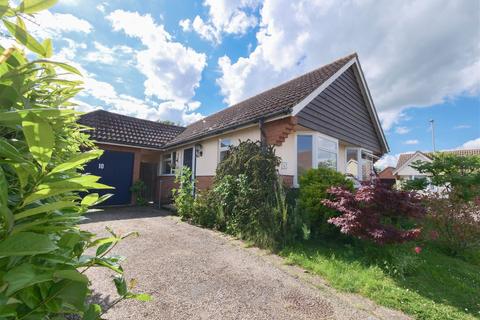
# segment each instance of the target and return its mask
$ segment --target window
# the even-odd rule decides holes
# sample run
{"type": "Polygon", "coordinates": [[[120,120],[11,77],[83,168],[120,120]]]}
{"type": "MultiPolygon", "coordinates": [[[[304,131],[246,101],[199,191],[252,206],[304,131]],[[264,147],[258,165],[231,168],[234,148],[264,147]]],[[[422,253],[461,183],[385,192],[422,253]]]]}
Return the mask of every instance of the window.
{"type": "Polygon", "coordinates": [[[312,168],[312,156],[313,151],[312,144],[312,135],[298,135],[297,138],[297,175],[300,176],[307,170],[312,168]]]}
{"type": "Polygon", "coordinates": [[[352,148],[348,148],[346,152],[346,174],[358,178],[359,168],[358,149],[352,148]]]}
{"type": "Polygon", "coordinates": [[[371,180],[373,173],[373,154],[369,153],[364,150],[361,151],[362,164],[361,169],[361,173],[360,178],[361,176],[362,181],[366,181],[371,180]]]}
{"type": "Polygon", "coordinates": [[[351,176],[362,181],[366,181],[371,179],[373,172],[373,162],[374,156],[369,152],[365,150],[358,148],[347,148],[346,153],[346,174],[351,176]]]}
{"type": "Polygon", "coordinates": [[[229,148],[232,144],[230,139],[220,139],[219,144],[219,162],[221,162],[225,157],[229,150],[229,148]]]}
{"type": "Polygon", "coordinates": [[[337,170],[337,142],[333,140],[328,139],[318,135],[317,140],[317,166],[325,166],[337,170]]]}
{"type": "Polygon", "coordinates": [[[176,156],[176,152],[172,152],[172,153],[165,154],[163,155],[162,164],[162,174],[174,174],[177,158],[176,156]]]}
{"type": "Polygon", "coordinates": [[[316,168],[320,166],[326,166],[337,170],[337,163],[338,145],[335,139],[330,139],[319,134],[303,134],[297,135],[297,175],[300,176],[307,170],[313,167],[316,168]]]}

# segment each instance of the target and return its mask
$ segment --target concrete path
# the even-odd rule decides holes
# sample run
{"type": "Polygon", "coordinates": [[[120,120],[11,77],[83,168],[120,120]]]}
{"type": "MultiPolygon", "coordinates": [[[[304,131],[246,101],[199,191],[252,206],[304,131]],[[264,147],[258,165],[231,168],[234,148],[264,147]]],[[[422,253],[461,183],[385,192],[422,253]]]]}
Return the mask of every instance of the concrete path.
{"type": "MultiPolygon", "coordinates": [[[[128,239],[118,246],[114,252],[128,257],[124,264],[126,278],[135,278],[138,282],[137,291],[151,294],[154,300],[150,302],[127,301],[117,305],[106,314],[106,319],[306,319],[408,319],[405,315],[376,305],[368,300],[355,295],[339,293],[330,287],[320,278],[305,272],[298,267],[286,265],[282,258],[256,248],[246,248],[242,242],[213,231],[189,225],[163,211],[145,208],[123,208],[97,213],[82,228],[104,236],[106,226],[111,226],[116,232],[123,233],[136,230],[141,233],[140,237],[128,239]]],[[[88,272],[97,299],[106,302],[114,300],[116,296],[109,271],[95,269],[88,272]]]]}

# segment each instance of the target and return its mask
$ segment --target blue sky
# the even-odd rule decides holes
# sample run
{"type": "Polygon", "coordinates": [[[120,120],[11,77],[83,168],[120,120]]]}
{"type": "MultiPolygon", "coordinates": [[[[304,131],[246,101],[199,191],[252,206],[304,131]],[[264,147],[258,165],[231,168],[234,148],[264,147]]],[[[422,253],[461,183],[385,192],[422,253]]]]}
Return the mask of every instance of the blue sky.
{"type": "Polygon", "coordinates": [[[152,1],[119,0],[106,2],[89,0],[60,0],[58,5],[36,17],[36,24],[26,24],[30,31],[40,38],[50,37],[54,40],[55,59],[69,62],[80,68],[84,75],[85,89],[76,99],[79,110],[88,111],[99,108],[152,120],[168,120],[188,124],[256,93],[353,52],[358,54],[391,148],[390,154],[382,161],[383,165],[394,164],[398,153],[432,148],[429,120],[435,119],[437,149],[480,147],[480,1],[427,0],[423,1],[404,0],[379,2],[370,0],[317,1],[256,0],[152,1]]]}

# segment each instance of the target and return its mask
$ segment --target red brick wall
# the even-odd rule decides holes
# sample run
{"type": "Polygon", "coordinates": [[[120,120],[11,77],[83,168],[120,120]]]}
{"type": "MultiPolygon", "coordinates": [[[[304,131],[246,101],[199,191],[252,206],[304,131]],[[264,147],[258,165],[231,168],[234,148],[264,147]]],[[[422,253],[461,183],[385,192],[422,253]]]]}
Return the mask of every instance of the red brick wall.
{"type": "Polygon", "coordinates": [[[157,179],[158,188],[156,189],[160,191],[160,194],[156,194],[157,202],[159,198],[161,204],[165,204],[173,202],[172,201],[172,189],[176,188],[179,186],[174,182],[175,178],[174,176],[158,176],[157,179]]]}
{"type": "Polygon", "coordinates": [[[290,133],[295,130],[296,121],[296,117],[287,117],[289,118],[284,118],[270,122],[264,123],[264,130],[266,138],[266,143],[274,145],[281,146],[290,133]]]}
{"type": "Polygon", "coordinates": [[[210,189],[213,183],[214,176],[197,176],[196,179],[196,188],[199,190],[203,190],[210,189]]]}

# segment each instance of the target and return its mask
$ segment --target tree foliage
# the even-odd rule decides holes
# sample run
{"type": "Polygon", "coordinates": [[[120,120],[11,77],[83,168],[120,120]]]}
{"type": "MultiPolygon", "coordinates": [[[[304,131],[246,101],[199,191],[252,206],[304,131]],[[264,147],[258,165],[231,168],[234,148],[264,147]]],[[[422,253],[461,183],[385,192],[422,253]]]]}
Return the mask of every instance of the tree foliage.
{"type": "Polygon", "coordinates": [[[6,1],[0,1],[0,17],[10,35],[19,43],[9,48],[0,47],[0,319],[47,319],[60,318],[68,314],[77,314],[86,319],[98,319],[102,313],[101,306],[87,302],[90,294],[89,281],[84,272],[92,267],[106,267],[119,275],[114,279],[120,296],[118,301],[128,298],[149,299],[148,295],[139,295],[132,293],[126,283],[118,256],[110,256],[109,252],[119,241],[132,234],[118,235],[109,229],[110,236],[97,239],[90,233],[79,229],[77,225],[90,208],[107,198],[94,193],[86,193],[90,189],[111,189],[98,182],[99,177],[79,172],[87,162],[102,155],[84,133],[85,128],[76,123],[78,113],[71,109],[71,100],[81,89],[81,81],[69,79],[63,75],[80,75],[77,69],[66,64],[47,60],[52,54],[52,42],[48,39],[41,43],[27,32],[23,18],[53,5],[57,1],[47,0],[25,0],[14,8],[6,1]],[[26,51],[32,56],[37,55],[34,61],[28,61],[26,51]],[[93,255],[84,255],[86,249],[94,250],[93,255]],[[80,196],[79,191],[87,195],[80,196]]]}
{"type": "Polygon", "coordinates": [[[418,161],[411,165],[421,173],[429,176],[430,183],[435,186],[447,189],[450,196],[460,200],[468,201],[480,196],[480,156],[461,156],[449,153],[440,153],[432,155],[432,162],[418,161]]]}
{"type": "Polygon", "coordinates": [[[378,244],[399,243],[415,239],[420,235],[421,229],[414,226],[413,221],[424,216],[424,210],[420,198],[416,193],[396,190],[387,187],[378,179],[370,183],[362,186],[357,190],[353,192],[344,188],[338,187],[333,187],[328,192],[335,198],[332,200],[328,199],[323,201],[324,205],[330,208],[338,211],[341,215],[329,219],[329,222],[340,228],[341,232],[361,239],[370,240],[378,244]]]}

